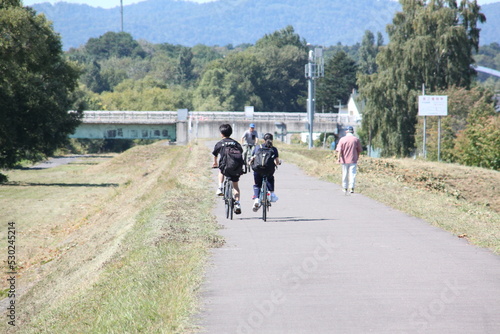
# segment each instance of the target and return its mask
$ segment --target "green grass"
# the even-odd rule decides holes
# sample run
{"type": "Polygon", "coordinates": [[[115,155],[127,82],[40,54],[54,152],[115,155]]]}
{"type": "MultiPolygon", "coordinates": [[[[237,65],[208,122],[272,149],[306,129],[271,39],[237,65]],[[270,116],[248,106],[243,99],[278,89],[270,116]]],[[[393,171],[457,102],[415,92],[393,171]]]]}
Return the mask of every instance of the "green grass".
{"type": "MultiPolygon", "coordinates": [[[[74,229],[72,233],[63,233],[66,239],[73,238],[74,247],[68,247],[62,237],[48,243],[59,251],[29,268],[39,270],[43,277],[31,280],[32,287],[19,299],[19,333],[181,333],[193,330],[195,325],[192,319],[198,308],[197,292],[203,276],[205,263],[211,247],[219,247],[223,242],[217,233],[218,225],[211,212],[215,200],[212,194],[212,173],[210,169],[210,155],[205,145],[194,145],[186,147],[174,147],[155,145],[133,149],[97,166],[79,166],[81,178],[98,172],[100,179],[118,182],[119,186],[105,192],[100,189],[89,190],[94,196],[84,191],[81,200],[90,195],[96,203],[87,207],[76,220],[58,226],[59,230],[74,229]]],[[[76,166],[60,166],[57,171],[45,171],[60,174],[53,182],[67,182],[76,166]]],[[[31,201],[41,195],[35,190],[30,195],[31,201]]],[[[40,240],[41,247],[46,247],[47,242],[40,240]]],[[[45,258],[35,252],[33,258],[45,258]]],[[[48,196],[62,196],[56,191],[48,196]]],[[[26,279],[32,276],[27,268],[26,279]]],[[[76,197],[71,188],[66,190],[76,197]]],[[[32,179],[27,170],[26,178],[32,179]]]]}

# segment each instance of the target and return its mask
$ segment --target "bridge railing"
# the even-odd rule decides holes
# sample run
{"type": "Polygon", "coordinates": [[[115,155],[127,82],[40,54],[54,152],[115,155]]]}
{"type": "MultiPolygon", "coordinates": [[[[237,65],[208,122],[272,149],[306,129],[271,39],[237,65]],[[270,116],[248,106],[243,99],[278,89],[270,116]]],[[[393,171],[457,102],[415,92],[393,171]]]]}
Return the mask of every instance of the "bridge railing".
{"type": "MultiPolygon", "coordinates": [[[[83,123],[173,123],[177,121],[178,111],[83,111],[83,123]]],[[[307,113],[266,112],[254,112],[252,117],[248,117],[244,112],[227,112],[191,111],[188,115],[192,120],[203,121],[252,121],[307,122],[307,113]]],[[[342,117],[337,114],[315,113],[315,122],[330,122],[335,123],[342,121],[342,117]]]]}
{"type": "MultiPolygon", "coordinates": [[[[288,121],[307,122],[307,113],[297,113],[275,112],[254,112],[252,117],[247,117],[244,112],[189,112],[190,117],[197,120],[226,121],[240,120],[257,121],[279,121],[284,122],[288,121]]],[[[336,123],[339,119],[338,114],[329,114],[317,113],[315,116],[315,121],[331,122],[336,123]]]]}
{"type": "Polygon", "coordinates": [[[177,112],[171,111],[84,111],[83,116],[83,121],[86,123],[138,123],[136,122],[145,123],[159,123],[157,122],[174,123],[177,119],[177,112]]]}

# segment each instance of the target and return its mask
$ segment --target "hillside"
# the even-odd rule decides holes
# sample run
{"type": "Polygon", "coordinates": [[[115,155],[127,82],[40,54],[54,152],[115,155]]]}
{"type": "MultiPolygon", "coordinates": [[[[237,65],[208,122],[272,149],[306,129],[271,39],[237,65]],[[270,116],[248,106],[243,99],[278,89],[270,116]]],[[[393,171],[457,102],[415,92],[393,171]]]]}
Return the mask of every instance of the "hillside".
{"type": "MultiPolygon", "coordinates": [[[[288,25],[292,25],[297,33],[311,43],[328,46],[335,45],[340,42],[344,45],[353,45],[361,40],[366,30],[385,33],[385,27],[392,19],[399,6],[398,2],[374,0],[319,0],[312,2],[297,0],[222,0],[201,4],[190,2],[170,0],[150,0],[124,7],[124,30],[132,34],[135,39],[143,39],[153,43],[166,43],[192,46],[197,44],[218,45],[253,43],[264,35],[283,28],[288,25]]],[[[61,34],[64,48],[77,47],[86,43],[89,38],[100,36],[108,31],[121,31],[120,7],[105,9],[61,2],[54,5],[47,3],[33,5],[35,10],[46,15],[54,24],[55,30],[61,34]]],[[[500,42],[500,2],[482,7],[488,19],[483,28],[481,44],[500,42]]]]}

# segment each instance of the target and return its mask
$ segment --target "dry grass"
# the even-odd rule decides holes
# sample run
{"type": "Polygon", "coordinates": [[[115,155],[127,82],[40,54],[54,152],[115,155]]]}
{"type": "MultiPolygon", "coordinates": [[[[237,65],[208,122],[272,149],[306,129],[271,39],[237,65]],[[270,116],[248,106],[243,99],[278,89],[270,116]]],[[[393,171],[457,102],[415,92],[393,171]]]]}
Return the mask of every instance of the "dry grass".
{"type": "Polygon", "coordinates": [[[9,172],[10,184],[0,186],[0,204],[7,209],[2,233],[8,221],[16,220],[18,228],[19,259],[23,262],[20,272],[18,304],[18,333],[133,333],[137,332],[166,333],[182,332],[191,326],[190,317],[196,310],[196,290],[200,282],[208,248],[217,246],[222,242],[216,232],[218,227],[211,211],[213,204],[211,171],[205,167],[211,164],[206,146],[193,144],[187,147],[156,145],[137,147],[111,159],[105,159],[96,165],[67,165],[48,170],[21,170],[9,172]]]}
{"type": "MultiPolygon", "coordinates": [[[[359,160],[356,191],[409,214],[423,219],[462,238],[466,238],[473,244],[490,249],[500,255],[500,172],[486,169],[411,159],[375,159],[363,157],[359,160]]],[[[315,149],[311,150],[296,146],[282,145],[279,152],[283,158],[296,163],[309,174],[336,183],[340,183],[341,173],[340,167],[331,151],[315,149]]]]}

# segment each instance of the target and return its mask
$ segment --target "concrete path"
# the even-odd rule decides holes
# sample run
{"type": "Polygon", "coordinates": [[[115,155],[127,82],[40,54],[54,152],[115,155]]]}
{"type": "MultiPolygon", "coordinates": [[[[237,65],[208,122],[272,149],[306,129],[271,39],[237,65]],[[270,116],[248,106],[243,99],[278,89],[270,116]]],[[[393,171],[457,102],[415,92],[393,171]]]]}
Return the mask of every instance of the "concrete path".
{"type": "Polygon", "coordinates": [[[307,176],[295,166],[284,163],[276,173],[278,202],[271,207],[267,223],[260,219],[260,212],[254,213],[251,209],[252,175],[244,175],[241,180],[243,212],[232,221],[225,219],[222,199],[215,210],[220,222],[225,228],[220,231],[227,241],[224,247],[214,250],[210,266],[202,289],[203,309],[199,323],[203,333],[406,333],[500,333],[500,257],[486,250],[469,245],[464,241],[423,221],[399,212],[359,194],[345,196],[339,186],[307,176]]]}

